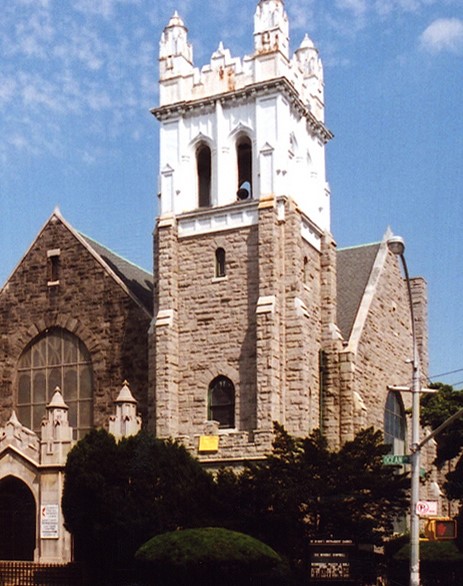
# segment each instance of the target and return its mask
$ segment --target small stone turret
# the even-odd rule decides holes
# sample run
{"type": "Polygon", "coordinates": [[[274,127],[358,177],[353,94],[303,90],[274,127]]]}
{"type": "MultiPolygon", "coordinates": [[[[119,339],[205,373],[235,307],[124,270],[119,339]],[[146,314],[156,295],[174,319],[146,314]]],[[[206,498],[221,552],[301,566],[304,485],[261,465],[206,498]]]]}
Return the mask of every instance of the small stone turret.
{"type": "Polygon", "coordinates": [[[192,47],[188,40],[188,30],[176,11],[162,33],[160,44],[160,72],[161,78],[172,78],[190,73],[193,69],[193,56],[192,47]]]}
{"type": "Polygon", "coordinates": [[[118,440],[129,436],[136,435],[141,429],[141,417],[137,415],[137,402],[131,392],[127,381],[124,381],[123,386],[115,402],[116,410],[116,415],[111,417],[109,423],[109,432],[118,440]]]}
{"type": "Polygon", "coordinates": [[[306,34],[298,49],[296,50],[292,60],[294,70],[302,73],[302,80],[301,97],[303,101],[318,120],[324,121],[324,81],[323,66],[318,51],[310,37],[306,34]]]}
{"type": "Polygon", "coordinates": [[[255,13],[254,22],[254,42],[256,54],[263,54],[278,51],[287,59],[289,58],[289,29],[288,18],[284,6],[283,0],[260,0],[255,13]]]}
{"type": "Polygon", "coordinates": [[[50,402],[46,408],[47,412],[42,422],[41,445],[41,464],[49,464],[64,465],[68,454],[73,444],[73,428],[69,425],[68,414],[69,408],[64,401],[60,388],[56,387],[54,394],[50,402]]]}

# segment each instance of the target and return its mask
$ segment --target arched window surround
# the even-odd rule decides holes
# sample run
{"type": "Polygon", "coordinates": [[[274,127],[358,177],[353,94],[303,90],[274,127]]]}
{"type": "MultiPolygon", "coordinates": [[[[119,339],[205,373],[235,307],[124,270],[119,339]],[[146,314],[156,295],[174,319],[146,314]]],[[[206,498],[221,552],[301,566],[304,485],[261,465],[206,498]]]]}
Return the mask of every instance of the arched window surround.
{"type": "Polygon", "coordinates": [[[257,165],[256,160],[255,139],[254,132],[251,127],[241,122],[228,134],[227,145],[230,159],[229,160],[230,167],[232,171],[230,177],[230,181],[233,181],[235,186],[235,200],[252,198],[257,193],[256,182],[256,173],[257,165]],[[244,186],[249,194],[243,194],[244,197],[240,197],[239,190],[242,183],[247,182],[240,175],[240,164],[238,150],[239,145],[247,144],[250,148],[249,157],[249,164],[250,168],[249,175],[249,185],[244,186]]]}
{"type": "Polygon", "coordinates": [[[233,429],[235,426],[235,388],[233,382],[227,377],[223,375],[219,375],[210,382],[208,390],[207,415],[208,420],[217,421],[219,425],[219,429],[233,429]]]}
{"type": "Polygon", "coordinates": [[[189,164],[192,191],[194,192],[195,202],[194,207],[206,209],[216,204],[217,180],[217,156],[215,142],[208,136],[200,132],[189,142],[188,149],[187,158],[190,162],[189,164]],[[203,185],[204,191],[201,196],[201,188],[200,184],[201,178],[201,169],[198,168],[198,155],[202,149],[208,154],[207,159],[206,175],[202,177],[204,181],[203,185]]]}
{"type": "Polygon", "coordinates": [[[212,153],[210,146],[206,142],[202,141],[197,144],[195,153],[197,184],[197,192],[198,194],[197,203],[200,208],[210,207],[212,203],[212,153]]]}
{"type": "Polygon", "coordinates": [[[253,197],[253,171],[254,161],[252,140],[248,134],[243,132],[237,134],[235,141],[236,154],[237,184],[237,195],[238,199],[247,199],[253,197]]]}
{"type": "Polygon", "coordinates": [[[226,253],[224,248],[218,247],[215,251],[215,278],[221,279],[226,277],[226,253]]]}
{"type": "Polygon", "coordinates": [[[74,334],[64,328],[54,327],[43,332],[30,341],[23,350],[16,366],[17,378],[15,393],[15,405],[19,420],[24,425],[39,434],[42,420],[46,413],[46,406],[51,399],[58,385],[69,408],[69,420],[79,439],[89,431],[93,424],[93,367],[90,353],[82,340],[74,334]]]}

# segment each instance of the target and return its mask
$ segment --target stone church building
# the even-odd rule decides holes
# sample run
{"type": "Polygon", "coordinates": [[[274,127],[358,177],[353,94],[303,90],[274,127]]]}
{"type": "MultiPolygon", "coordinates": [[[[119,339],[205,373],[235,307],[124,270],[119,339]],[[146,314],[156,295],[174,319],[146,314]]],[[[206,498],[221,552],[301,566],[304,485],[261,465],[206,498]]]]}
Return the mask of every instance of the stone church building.
{"type": "MultiPolygon", "coordinates": [[[[71,538],[64,529],[60,508],[64,465],[69,448],[91,428],[104,426],[118,437],[137,432],[141,424],[163,438],[176,438],[210,468],[261,458],[271,449],[273,422],[278,421],[292,434],[305,435],[320,427],[334,448],[353,437],[358,430],[371,425],[382,430],[395,453],[404,453],[407,444],[406,395],[388,391],[388,385],[410,384],[412,341],[407,291],[397,260],[387,249],[388,232],[380,242],[339,251],[330,230],[330,191],[325,172],[325,147],[333,136],[325,124],[323,68],[317,49],[307,35],[291,55],[288,19],[283,0],[259,0],[254,17],[254,53],[237,59],[220,43],[206,66],[196,69],[186,27],[176,12],[165,28],[160,41],[160,103],[152,112],[160,124],[159,214],[154,230],[154,275],[142,270],[77,230],[55,209],[0,292],[0,558],[66,562],[72,558],[71,538]]],[[[419,277],[412,282],[422,369],[427,369],[426,285],[419,277]]]]}

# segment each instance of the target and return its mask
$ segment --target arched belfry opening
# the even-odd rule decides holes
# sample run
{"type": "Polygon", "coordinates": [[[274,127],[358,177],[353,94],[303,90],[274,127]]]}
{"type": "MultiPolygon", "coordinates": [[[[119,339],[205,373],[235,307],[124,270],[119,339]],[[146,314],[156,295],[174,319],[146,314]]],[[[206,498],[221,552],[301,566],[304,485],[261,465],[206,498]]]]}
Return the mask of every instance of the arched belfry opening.
{"type": "Polygon", "coordinates": [[[250,138],[244,135],[238,138],[236,145],[238,172],[238,186],[237,197],[241,200],[252,197],[252,144],[250,138]]]}
{"type": "Polygon", "coordinates": [[[198,180],[198,207],[209,207],[211,204],[211,179],[212,171],[211,150],[208,145],[201,143],[198,147],[196,151],[197,176],[198,180]]]}
{"type": "Polygon", "coordinates": [[[33,561],[36,538],[36,507],[33,494],[24,482],[13,476],[9,476],[0,480],[0,560],[9,560],[33,561]]]}

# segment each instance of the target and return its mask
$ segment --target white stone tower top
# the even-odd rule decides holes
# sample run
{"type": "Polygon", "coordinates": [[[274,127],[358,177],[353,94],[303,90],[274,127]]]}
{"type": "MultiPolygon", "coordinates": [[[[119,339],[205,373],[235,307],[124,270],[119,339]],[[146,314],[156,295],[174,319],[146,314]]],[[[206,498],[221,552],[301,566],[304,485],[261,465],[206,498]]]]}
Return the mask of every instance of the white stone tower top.
{"type": "MultiPolygon", "coordinates": [[[[259,199],[270,195],[291,197],[319,231],[330,230],[330,198],[325,176],[325,145],[333,136],[324,123],[323,68],[316,47],[307,35],[292,56],[289,49],[289,23],[283,0],[259,0],[254,18],[254,51],[252,55],[235,58],[220,42],[209,63],[200,69],[194,67],[192,50],[185,25],[176,11],[162,33],[160,44],[160,106],[151,111],[161,123],[160,146],[160,215],[189,213],[202,208],[212,209],[233,204],[244,199],[259,199]]],[[[198,232],[198,225],[190,230],[198,232]]]]}

